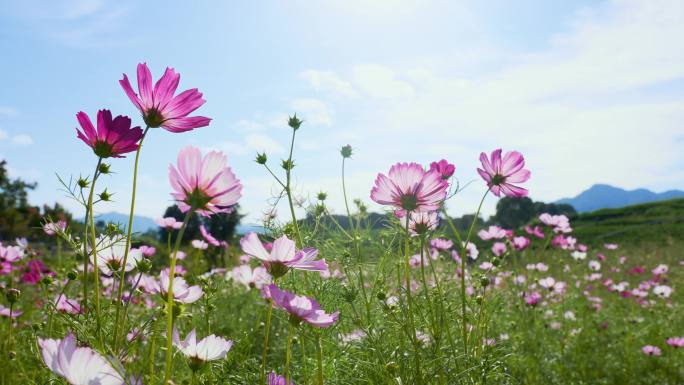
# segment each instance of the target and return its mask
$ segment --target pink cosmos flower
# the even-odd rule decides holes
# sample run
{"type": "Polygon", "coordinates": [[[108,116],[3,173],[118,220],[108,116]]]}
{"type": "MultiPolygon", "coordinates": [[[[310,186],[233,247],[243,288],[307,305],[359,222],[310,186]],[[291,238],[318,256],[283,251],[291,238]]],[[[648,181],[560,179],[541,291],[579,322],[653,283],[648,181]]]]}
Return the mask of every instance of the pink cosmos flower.
{"type": "Polygon", "coordinates": [[[23,249],[18,246],[4,246],[0,243],[0,262],[14,263],[20,260],[24,255],[23,249]]]}
{"type": "Polygon", "coordinates": [[[440,238],[436,238],[431,240],[430,241],[430,246],[433,248],[440,250],[446,250],[450,249],[453,245],[453,243],[451,240],[440,238]]]}
{"type": "Polygon", "coordinates": [[[684,337],[674,337],[666,339],[666,343],[670,346],[671,346],[675,348],[679,348],[684,347],[684,337]]]}
{"type": "Polygon", "coordinates": [[[515,249],[519,251],[526,249],[531,243],[530,239],[527,238],[522,236],[518,236],[520,237],[515,237],[512,239],[512,243],[515,249]]]}
{"type": "Polygon", "coordinates": [[[311,248],[306,248],[297,252],[295,246],[295,242],[289,239],[284,235],[274,241],[270,252],[267,250],[259,239],[256,233],[252,232],[243,237],[240,242],[243,252],[256,258],[262,261],[270,274],[275,277],[279,277],[283,275],[290,269],[313,271],[323,271],[327,270],[327,265],[324,259],[317,260],[318,250],[311,248]]]}
{"type": "MultiPolygon", "coordinates": [[[[184,278],[180,277],[174,277],[173,284],[173,291],[174,301],[181,303],[188,304],[195,302],[201,298],[203,294],[201,287],[197,285],[191,286],[188,285],[184,278]]],[[[153,289],[153,292],[161,295],[165,301],[167,297],[167,292],[169,285],[169,277],[168,270],[160,273],[159,281],[155,281],[153,289]]]]}
{"type": "Polygon", "coordinates": [[[208,243],[202,240],[194,239],[196,240],[192,240],[191,243],[192,247],[199,250],[206,250],[208,247],[208,243]]]}
{"type": "Polygon", "coordinates": [[[57,221],[59,222],[48,222],[43,225],[43,230],[45,234],[49,236],[53,236],[61,232],[65,231],[67,225],[66,221],[62,220],[57,221]]]}
{"type": "Polygon", "coordinates": [[[71,385],[124,385],[125,382],[121,375],[111,366],[107,360],[94,350],[88,347],[77,347],[74,335],[71,333],[61,340],[53,339],[44,339],[38,338],[38,344],[40,347],[43,360],[47,367],[54,373],[65,378],[71,385]]]}
{"type": "MultiPolygon", "coordinates": [[[[465,242],[463,243],[466,249],[466,252],[467,256],[473,260],[477,259],[479,255],[479,251],[474,243],[470,242],[466,243],[465,242]]],[[[457,261],[460,261],[460,256],[458,251],[454,250],[452,253],[452,258],[457,261]]]]}
{"type": "Polygon", "coordinates": [[[234,342],[212,334],[198,341],[197,340],[195,328],[188,334],[184,340],[180,340],[178,331],[174,327],[173,334],[173,344],[178,349],[187,357],[194,361],[200,361],[204,362],[223,359],[231,348],[234,342]]]}
{"type": "Polygon", "coordinates": [[[524,296],[524,299],[527,305],[534,306],[535,306],[541,301],[542,297],[540,293],[536,292],[532,292],[527,295],[524,296]]]}
{"type": "Polygon", "coordinates": [[[525,226],[525,230],[528,234],[533,235],[538,238],[543,239],[545,236],[540,226],[536,226],[533,228],[529,226],[525,226]]]}
{"type": "Polygon", "coordinates": [[[375,185],[371,191],[371,200],[383,205],[390,205],[396,207],[395,214],[403,217],[407,212],[416,211],[434,211],[438,209],[441,203],[446,197],[448,184],[437,171],[426,171],[418,163],[397,163],[391,167],[387,177],[380,172],[375,181],[375,185]]]}
{"type": "Polygon", "coordinates": [[[163,228],[170,229],[179,230],[182,226],[182,222],[177,221],[174,217],[165,217],[163,218],[159,218],[155,221],[157,225],[163,228]]]}
{"type": "Polygon", "coordinates": [[[406,220],[409,219],[409,231],[412,236],[424,235],[430,231],[434,231],[439,224],[439,218],[437,212],[433,211],[429,212],[423,211],[425,212],[410,212],[408,216],[405,216],[401,219],[402,227],[406,228],[406,220]]]}
{"type": "Polygon", "coordinates": [[[618,248],[618,246],[617,244],[607,243],[603,245],[605,246],[604,247],[609,250],[614,250],[618,248]]]}
{"type": "Polygon", "coordinates": [[[501,242],[495,242],[492,246],[491,250],[494,255],[498,257],[505,253],[507,249],[507,247],[505,243],[501,242]]]}
{"type": "Polygon", "coordinates": [[[138,142],[142,137],[143,133],[141,128],[136,126],[131,129],[131,119],[125,116],[120,115],[112,119],[112,113],[108,110],[99,110],[97,114],[97,130],[93,125],[88,115],[82,111],[77,114],[77,118],[83,131],[83,133],[77,129],[77,137],[92,148],[93,152],[100,158],[107,158],[111,157],[122,158],[124,154],[138,150],[138,142]]]}
{"type": "Polygon", "coordinates": [[[55,274],[54,272],[50,271],[42,261],[38,259],[34,259],[27,262],[24,268],[24,272],[22,275],[21,279],[23,283],[27,283],[33,285],[37,284],[41,280],[43,276],[47,275],[54,276],[55,274]]]}
{"type": "Polygon", "coordinates": [[[116,239],[112,237],[100,236],[97,243],[97,264],[104,275],[110,275],[121,270],[128,272],[134,269],[139,261],[142,259],[142,252],[138,249],[130,249],[126,261],[126,265],[122,267],[126,246],[126,240],[122,238],[116,239]]]}
{"type": "Polygon", "coordinates": [[[545,277],[547,278],[543,278],[538,281],[540,286],[544,288],[549,290],[553,290],[556,284],[556,282],[554,278],[550,277],[545,277]]]}
{"type": "Polygon", "coordinates": [[[205,227],[204,225],[200,225],[200,232],[205,241],[214,246],[220,246],[220,242],[214,237],[213,237],[205,227]]]}
{"type": "Polygon", "coordinates": [[[661,350],[659,347],[651,345],[645,345],[641,349],[644,354],[651,356],[660,356],[661,354],[661,350]]]}
{"type": "Polygon", "coordinates": [[[502,149],[497,149],[492,152],[490,158],[483,152],[480,156],[480,160],[483,168],[476,169],[480,175],[486,182],[491,191],[497,196],[501,196],[502,191],[506,196],[513,197],[520,197],[527,196],[528,192],[526,189],[517,186],[512,183],[521,183],[525,182],[529,179],[531,174],[529,170],[523,168],[525,164],[524,158],[521,153],[514,151],[507,152],[502,159],[502,149]]]}
{"type": "Polygon", "coordinates": [[[454,174],[455,170],[455,166],[444,159],[440,160],[441,161],[431,163],[429,171],[436,171],[441,175],[442,179],[446,180],[450,178],[454,174]]]}
{"type": "Polygon", "coordinates": [[[264,285],[272,284],[272,278],[264,267],[260,266],[253,269],[248,265],[241,265],[234,268],[227,274],[227,278],[232,279],[236,282],[241,284],[249,288],[254,288],[261,289],[264,285]]]}
{"type": "Polygon", "coordinates": [[[668,265],[664,264],[659,264],[657,267],[652,270],[652,273],[655,275],[662,275],[667,273],[669,269],[668,265]]]}
{"type": "Polygon", "coordinates": [[[278,375],[274,372],[270,372],[268,376],[268,381],[267,385],[296,385],[291,380],[288,384],[286,377],[278,375]]]}
{"type": "Polygon", "coordinates": [[[262,297],[272,300],[275,306],[284,310],[290,314],[294,319],[305,322],[313,326],[321,328],[326,328],[334,324],[337,320],[339,316],[339,311],[331,314],[329,314],[322,310],[319,303],[309,297],[296,295],[287,291],[281,290],[276,286],[272,284],[262,288],[262,297]]]}
{"type": "Polygon", "coordinates": [[[155,254],[156,254],[156,248],[152,246],[142,245],[137,249],[142,253],[142,255],[149,258],[155,254]]]}
{"type": "Polygon", "coordinates": [[[150,127],[162,127],[171,132],[183,132],[209,125],[211,119],[203,116],[187,116],[205,103],[201,93],[196,88],[184,91],[174,97],[181,76],[171,68],[167,68],[162,76],[153,87],[153,81],[151,73],[145,62],[137,65],[138,95],[133,89],[125,73],[119,82],[129,98],[142,114],[145,123],[150,127]]]}
{"type": "Polygon", "coordinates": [[[672,292],[673,292],[672,288],[666,285],[658,285],[653,288],[653,293],[657,296],[661,298],[669,298],[672,292]]]}
{"type": "MultiPolygon", "coordinates": [[[[10,308],[3,306],[5,305],[0,304],[0,317],[10,317],[10,308]]],[[[13,319],[18,317],[22,315],[24,313],[21,311],[16,309],[12,309],[11,315],[13,319]]]]}
{"type": "Polygon", "coordinates": [[[564,215],[552,215],[548,213],[543,213],[539,215],[539,220],[544,224],[550,227],[552,227],[554,232],[559,233],[567,233],[572,232],[568,217],[564,215]]]}
{"type": "Polygon", "coordinates": [[[66,298],[66,295],[63,294],[56,297],[54,305],[57,311],[70,314],[80,314],[81,310],[79,303],[75,300],[66,298]]]}
{"type": "Polygon", "coordinates": [[[497,226],[489,226],[488,230],[483,229],[478,232],[478,236],[483,240],[501,239],[506,237],[507,234],[505,229],[497,226]]]}
{"type": "Polygon", "coordinates": [[[228,166],[226,156],[220,152],[212,151],[203,157],[199,149],[188,145],[178,153],[178,168],[169,165],[169,180],[175,192],[171,194],[176,201],[179,208],[184,213],[191,209],[204,216],[209,216],[216,213],[230,212],[241,196],[242,185],[228,166]]]}

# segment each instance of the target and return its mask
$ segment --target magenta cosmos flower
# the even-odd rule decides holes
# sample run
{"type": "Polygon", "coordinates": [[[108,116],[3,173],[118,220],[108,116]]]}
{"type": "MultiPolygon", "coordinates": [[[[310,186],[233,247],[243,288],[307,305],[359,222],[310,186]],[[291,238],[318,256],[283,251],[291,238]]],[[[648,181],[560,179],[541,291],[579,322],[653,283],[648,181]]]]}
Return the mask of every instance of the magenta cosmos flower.
{"type": "Polygon", "coordinates": [[[213,236],[211,234],[205,227],[204,225],[200,225],[200,232],[205,241],[214,246],[220,246],[220,242],[213,236]]]}
{"type": "Polygon", "coordinates": [[[647,355],[652,356],[660,356],[661,354],[661,350],[659,347],[651,345],[646,345],[642,347],[642,352],[647,355]]]}
{"type": "Polygon", "coordinates": [[[179,84],[180,76],[173,68],[167,68],[161,78],[153,85],[152,75],[145,62],[137,65],[138,95],[133,89],[125,73],[119,82],[129,98],[140,111],[146,124],[150,127],[162,127],[171,132],[184,132],[209,125],[211,119],[203,116],[187,116],[205,103],[201,93],[195,88],[184,91],[174,96],[179,84]]]}
{"type": "Polygon", "coordinates": [[[230,212],[241,196],[242,185],[227,164],[227,158],[223,153],[216,151],[210,152],[203,157],[199,149],[188,145],[178,153],[177,168],[172,165],[169,166],[169,180],[175,192],[171,194],[175,199],[181,211],[186,212],[191,209],[204,216],[209,216],[216,213],[230,212]]]}
{"type": "Polygon", "coordinates": [[[671,337],[666,340],[666,343],[671,346],[675,348],[680,348],[684,347],[684,337],[671,337]]]}
{"type": "Polygon", "coordinates": [[[313,326],[321,328],[326,328],[334,324],[337,320],[339,316],[339,311],[331,314],[326,313],[321,307],[319,303],[309,297],[296,295],[287,291],[281,290],[276,286],[272,284],[262,288],[262,295],[266,298],[272,300],[276,307],[283,309],[291,315],[291,319],[298,321],[303,321],[313,326]]]}
{"type": "Polygon", "coordinates": [[[122,377],[109,363],[105,358],[95,351],[88,347],[77,347],[74,335],[70,333],[62,340],[38,338],[38,344],[40,347],[43,360],[47,367],[54,373],[65,378],[71,385],[90,385],[94,384],[103,385],[123,385],[125,382],[122,377]]]}
{"type": "Polygon", "coordinates": [[[138,142],[141,138],[143,133],[140,127],[135,127],[131,128],[131,119],[125,116],[119,115],[112,119],[112,113],[108,110],[99,110],[97,114],[97,130],[93,125],[88,115],[82,111],[77,114],[77,118],[83,131],[83,133],[77,129],[77,137],[93,149],[93,151],[98,157],[103,158],[115,157],[122,158],[123,154],[138,150],[138,142]]]}
{"type": "Polygon", "coordinates": [[[454,174],[455,170],[455,166],[444,159],[437,162],[432,162],[430,165],[430,171],[437,171],[441,175],[442,179],[448,179],[454,174]]]}
{"type": "Polygon", "coordinates": [[[502,149],[497,149],[492,152],[489,159],[485,153],[481,153],[480,159],[483,169],[478,168],[477,170],[480,175],[486,182],[492,192],[497,196],[501,196],[502,191],[506,196],[513,197],[522,197],[527,196],[528,192],[526,189],[516,186],[512,183],[521,183],[525,182],[529,179],[531,174],[529,170],[523,168],[525,164],[524,158],[521,153],[514,151],[507,152],[502,158],[502,149]]]}
{"type": "Polygon", "coordinates": [[[302,250],[296,250],[295,243],[284,235],[274,241],[269,252],[259,239],[256,233],[252,232],[244,236],[240,241],[241,248],[246,254],[254,257],[262,261],[270,274],[277,278],[283,276],[290,269],[313,271],[324,271],[328,268],[324,259],[317,260],[318,251],[313,248],[306,248],[302,250]]]}
{"type": "Polygon", "coordinates": [[[267,385],[295,385],[293,381],[288,383],[286,377],[284,376],[279,375],[274,372],[270,372],[268,376],[268,381],[267,385]]]}
{"type": "Polygon", "coordinates": [[[442,201],[446,198],[448,183],[438,171],[426,171],[418,163],[397,163],[391,167],[387,176],[381,173],[377,177],[370,196],[376,202],[383,205],[390,205],[396,207],[395,214],[403,217],[408,212],[434,211],[438,209],[442,201]]]}

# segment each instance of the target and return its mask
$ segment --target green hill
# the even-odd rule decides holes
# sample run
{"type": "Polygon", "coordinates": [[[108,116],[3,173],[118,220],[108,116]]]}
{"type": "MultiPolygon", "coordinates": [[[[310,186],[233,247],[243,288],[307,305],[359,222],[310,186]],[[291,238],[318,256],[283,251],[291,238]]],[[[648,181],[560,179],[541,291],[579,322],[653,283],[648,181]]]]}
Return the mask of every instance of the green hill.
{"type": "Polygon", "coordinates": [[[654,244],[672,244],[684,241],[684,198],[641,204],[613,209],[604,209],[578,215],[572,222],[575,236],[582,242],[591,244],[612,243],[635,245],[654,244]]]}

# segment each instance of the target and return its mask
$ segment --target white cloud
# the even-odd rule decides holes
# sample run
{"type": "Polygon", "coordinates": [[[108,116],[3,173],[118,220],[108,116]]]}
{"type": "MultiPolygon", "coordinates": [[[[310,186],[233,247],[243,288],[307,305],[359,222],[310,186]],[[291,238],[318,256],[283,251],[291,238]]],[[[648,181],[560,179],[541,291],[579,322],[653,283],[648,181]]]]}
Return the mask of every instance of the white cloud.
{"type": "Polygon", "coordinates": [[[17,115],[18,113],[18,111],[14,108],[7,106],[0,106],[0,117],[12,117],[17,115]]]}
{"type": "Polygon", "coordinates": [[[33,144],[33,140],[31,136],[27,134],[17,134],[19,135],[14,135],[11,140],[12,144],[22,146],[30,145],[33,144]]]}
{"type": "Polygon", "coordinates": [[[291,104],[291,108],[297,113],[298,117],[302,119],[307,123],[313,125],[323,125],[328,126],[332,125],[332,113],[326,104],[322,100],[311,98],[300,98],[292,101],[291,104]]]}
{"type": "Polygon", "coordinates": [[[391,98],[413,96],[414,90],[411,84],[398,78],[394,70],[386,66],[375,64],[364,64],[354,66],[353,70],[354,84],[371,96],[379,98],[391,98]]]}
{"type": "Polygon", "coordinates": [[[264,151],[268,154],[281,154],[285,152],[284,148],[277,142],[273,139],[267,135],[263,134],[250,134],[245,139],[245,145],[249,148],[256,151],[260,152],[264,152],[264,151]]]}
{"type": "Polygon", "coordinates": [[[8,134],[7,131],[0,129],[0,140],[4,140],[8,138],[8,134]]]}
{"type": "Polygon", "coordinates": [[[317,91],[321,91],[333,93],[333,94],[348,97],[352,97],[357,96],[357,93],[352,86],[350,82],[341,79],[334,71],[307,70],[300,73],[299,77],[307,82],[317,91]]]}

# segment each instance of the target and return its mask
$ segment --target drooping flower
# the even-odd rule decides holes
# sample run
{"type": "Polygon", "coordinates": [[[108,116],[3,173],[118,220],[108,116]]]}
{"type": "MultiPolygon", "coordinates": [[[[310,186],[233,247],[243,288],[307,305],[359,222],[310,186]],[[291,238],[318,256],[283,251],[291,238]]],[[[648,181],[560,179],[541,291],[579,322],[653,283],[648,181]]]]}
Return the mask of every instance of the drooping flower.
{"type": "Polygon", "coordinates": [[[126,265],[122,267],[126,248],[126,240],[123,238],[118,238],[104,236],[100,236],[97,242],[97,265],[105,275],[111,275],[122,270],[128,272],[134,269],[139,261],[143,258],[142,253],[139,249],[130,249],[126,261],[126,265]]]}
{"type": "Polygon", "coordinates": [[[285,376],[278,375],[274,372],[270,372],[268,376],[268,381],[267,385],[296,385],[291,380],[288,384],[287,380],[285,376]]]}
{"type": "Polygon", "coordinates": [[[659,347],[651,345],[645,345],[641,349],[644,354],[651,356],[660,356],[661,354],[661,350],[659,347]]]}
{"type": "Polygon", "coordinates": [[[100,158],[107,158],[111,157],[122,158],[124,154],[138,150],[138,142],[142,137],[143,133],[140,127],[131,127],[131,119],[126,116],[119,115],[112,119],[112,112],[108,110],[99,110],[97,114],[97,129],[92,123],[88,115],[82,111],[77,114],[78,121],[83,131],[77,130],[77,137],[92,148],[93,152],[100,158]]]}
{"type": "Polygon", "coordinates": [[[426,171],[418,163],[397,163],[391,167],[388,176],[379,173],[375,181],[375,185],[371,191],[371,200],[383,205],[390,205],[395,207],[395,213],[402,217],[409,211],[434,211],[438,209],[441,203],[446,197],[448,184],[437,171],[426,171]]]}
{"type": "Polygon", "coordinates": [[[241,196],[242,185],[227,165],[227,158],[223,153],[216,151],[211,151],[203,157],[199,149],[188,145],[178,153],[177,168],[172,165],[169,166],[169,180],[175,192],[171,193],[182,213],[192,209],[202,216],[209,216],[213,214],[230,212],[241,196]]]}
{"type": "Polygon", "coordinates": [[[478,236],[483,240],[487,240],[498,239],[506,238],[507,234],[506,230],[498,226],[489,226],[488,230],[483,229],[478,232],[478,236]]]}
{"type": "MultiPolygon", "coordinates": [[[[176,276],[173,281],[173,291],[174,301],[181,303],[188,304],[195,302],[202,297],[203,293],[201,287],[197,285],[191,286],[188,285],[184,278],[176,276]]],[[[169,286],[169,275],[168,270],[161,270],[159,280],[154,282],[153,292],[161,295],[164,300],[166,300],[169,286]]]]}
{"type": "Polygon", "coordinates": [[[187,357],[193,361],[198,362],[204,362],[218,360],[224,358],[233,345],[233,341],[222,338],[212,334],[198,341],[197,340],[195,328],[188,334],[184,340],[180,340],[178,331],[174,327],[173,336],[173,344],[178,349],[187,357]]]}
{"type": "Polygon", "coordinates": [[[44,339],[38,338],[38,344],[40,347],[43,360],[46,366],[54,373],[64,378],[72,385],[123,385],[125,382],[121,376],[104,357],[89,347],[77,347],[74,335],[70,333],[61,340],[55,339],[44,339]]]}
{"type": "Polygon", "coordinates": [[[167,68],[162,76],[153,87],[153,81],[151,73],[145,62],[137,65],[138,94],[133,90],[126,74],[123,75],[123,79],[118,81],[131,101],[140,111],[146,124],[150,127],[162,127],[171,132],[184,132],[209,125],[211,119],[203,116],[187,116],[205,103],[201,93],[195,88],[184,91],[174,97],[181,76],[171,68],[167,68]]]}
{"type": "Polygon", "coordinates": [[[267,272],[266,268],[259,266],[253,269],[248,265],[241,265],[234,268],[227,274],[227,278],[239,283],[249,288],[255,288],[260,289],[264,286],[272,283],[272,276],[267,272]]]}
{"type": "Polygon", "coordinates": [[[439,173],[443,179],[447,180],[454,174],[455,170],[455,166],[444,159],[440,160],[440,161],[431,163],[429,171],[435,171],[439,173]]]}
{"type": "Polygon", "coordinates": [[[315,248],[306,248],[302,250],[296,250],[295,242],[289,239],[284,235],[274,241],[270,251],[267,250],[259,239],[256,233],[252,232],[243,237],[240,241],[241,248],[245,253],[254,257],[262,261],[270,274],[275,277],[279,277],[283,275],[290,269],[313,271],[322,271],[327,270],[327,265],[324,259],[316,260],[318,252],[315,248]]]}
{"type": "Polygon", "coordinates": [[[81,312],[81,308],[78,302],[75,300],[67,298],[65,294],[61,294],[55,299],[54,305],[57,311],[70,314],[78,314],[81,312]]]}
{"type": "Polygon", "coordinates": [[[410,234],[413,236],[423,235],[435,230],[439,224],[439,218],[436,211],[428,212],[412,212],[407,216],[405,216],[401,219],[402,227],[406,228],[406,221],[409,221],[408,225],[410,234]]]}
{"type": "Polygon", "coordinates": [[[483,178],[494,195],[501,196],[502,191],[506,196],[513,197],[522,197],[527,196],[528,191],[521,187],[514,185],[514,183],[521,183],[525,182],[529,179],[531,174],[529,170],[524,169],[525,163],[524,158],[521,153],[514,151],[507,152],[502,158],[502,149],[497,149],[492,152],[490,158],[483,152],[480,156],[480,160],[483,168],[476,169],[482,178],[483,178]]]}
{"type": "Polygon", "coordinates": [[[329,314],[322,310],[320,304],[311,298],[304,296],[300,296],[280,289],[276,286],[272,284],[262,288],[262,295],[266,298],[272,300],[275,306],[288,312],[294,320],[303,321],[313,326],[321,328],[326,328],[334,324],[337,320],[339,316],[339,311],[329,314]]]}
{"type": "Polygon", "coordinates": [[[43,226],[43,230],[45,234],[49,236],[53,236],[61,232],[65,231],[67,225],[66,221],[62,220],[60,220],[56,222],[46,222],[43,226]]]}
{"type": "Polygon", "coordinates": [[[200,225],[200,232],[205,241],[214,246],[220,246],[220,242],[213,236],[211,234],[205,227],[204,225],[200,225]]]}
{"type": "Polygon", "coordinates": [[[182,226],[182,222],[177,221],[174,217],[166,217],[162,218],[159,218],[155,221],[157,225],[161,227],[161,228],[177,230],[181,228],[182,226]]]}

